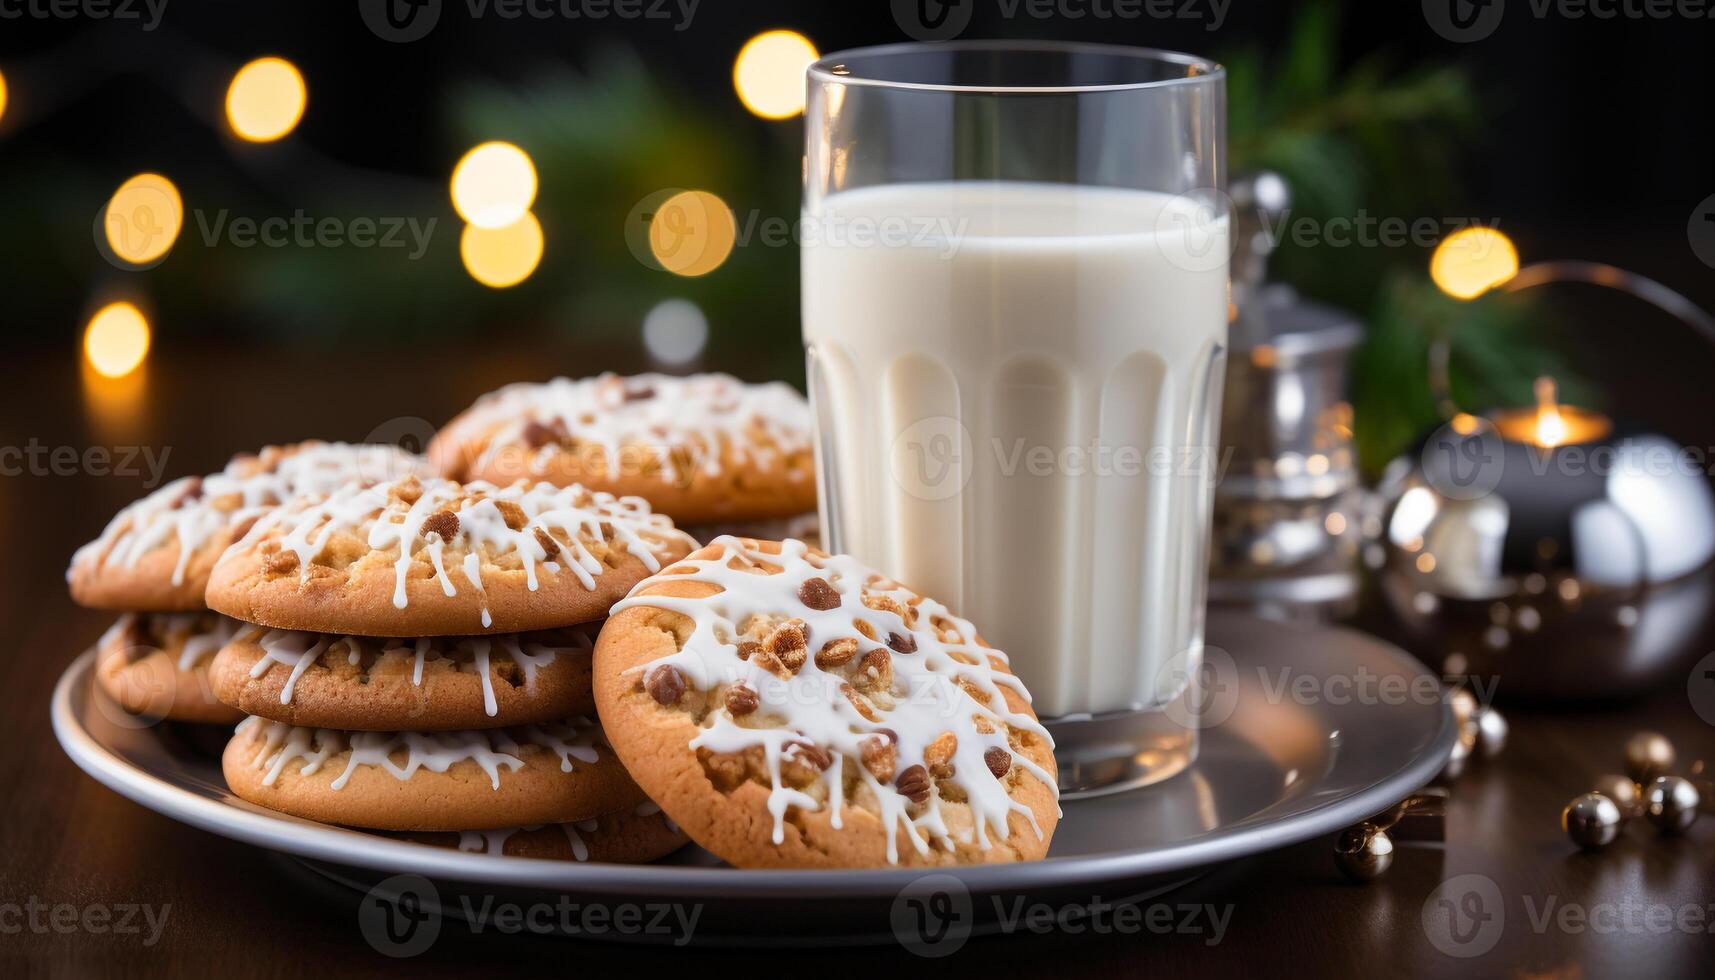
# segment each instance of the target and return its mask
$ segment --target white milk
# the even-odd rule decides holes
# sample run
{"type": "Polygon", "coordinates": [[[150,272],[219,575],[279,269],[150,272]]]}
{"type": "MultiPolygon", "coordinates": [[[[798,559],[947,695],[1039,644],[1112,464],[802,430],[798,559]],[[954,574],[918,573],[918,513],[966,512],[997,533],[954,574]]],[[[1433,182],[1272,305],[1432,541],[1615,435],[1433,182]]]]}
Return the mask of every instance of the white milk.
{"type": "Polygon", "coordinates": [[[1184,672],[1161,668],[1174,654],[1200,653],[1207,535],[1227,318],[1227,225],[1182,198],[1132,190],[1010,182],[942,182],[882,186],[834,194],[807,222],[803,252],[803,323],[817,424],[825,541],[947,603],[1008,655],[1046,717],[1154,706],[1177,694],[1184,672]]]}

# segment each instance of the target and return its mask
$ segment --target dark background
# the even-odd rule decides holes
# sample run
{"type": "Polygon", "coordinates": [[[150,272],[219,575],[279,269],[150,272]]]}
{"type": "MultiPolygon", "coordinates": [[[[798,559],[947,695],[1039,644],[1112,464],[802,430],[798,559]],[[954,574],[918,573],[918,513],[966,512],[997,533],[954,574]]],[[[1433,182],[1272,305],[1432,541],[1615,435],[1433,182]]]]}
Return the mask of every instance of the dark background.
{"type": "MultiPolygon", "coordinates": [[[[228,72],[255,56],[274,52],[295,61],[310,83],[309,111],[289,142],[309,145],[334,163],[423,181],[446,223],[456,221],[445,198],[445,177],[468,144],[446,124],[446,103],[472,80],[516,84],[550,66],[581,64],[604,44],[626,44],[696,112],[784,169],[778,180],[796,186],[795,155],[775,152],[781,142],[795,147],[801,124],[760,120],[743,111],[728,80],[732,58],[747,36],[775,26],[800,30],[823,51],[905,39],[884,1],[701,0],[688,31],[655,21],[469,19],[463,0],[447,0],[436,30],[415,44],[388,44],[364,29],[354,3],[169,1],[161,28],[147,34],[132,24],[25,19],[0,21],[0,68],[10,80],[11,100],[0,126],[0,182],[6,197],[0,252],[7,279],[4,318],[14,343],[70,348],[95,288],[114,274],[90,245],[90,219],[116,184],[143,168],[160,168],[177,182],[192,207],[223,193],[275,196],[275,214],[293,207],[290,190],[258,182],[241,158],[267,155],[272,147],[245,147],[193,115],[187,101],[216,116],[228,72]],[[75,213],[58,213],[28,180],[52,173],[55,186],[84,187],[88,196],[75,213]]],[[[1529,258],[1563,255],[1614,261],[1676,285],[1715,305],[1710,271],[1687,249],[1685,227],[1693,207],[1715,189],[1715,142],[1708,121],[1708,93],[1715,90],[1715,21],[1535,18],[1525,0],[1515,0],[1493,36],[1465,46],[1443,40],[1428,27],[1417,2],[1346,3],[1340,61],[1381,50],[1399,63],[1454,62],[1468,66],[1488,120],[1463,151],[1464,198],[1444,203],[1448,212],[1500,218],[1529,258]]],[[[1299,3],[1234,0],[1219,31],[1179,20],[1077,21],[1001,17],[996,0],[978,0],[968,37],[1032,36],[1140,44],[1216,54],[1242,44],[1278,43],[1299,3]]],[[[210,319],[159,324],[165,342],[181,334],[243,335],[256,326],[210,319]]],[[[757,298],[758,316],[785,324],[795,318],[792,283],[757,298]]],[[[579,234],[618,236],[618,229],[580,229],[579,234]]]]}

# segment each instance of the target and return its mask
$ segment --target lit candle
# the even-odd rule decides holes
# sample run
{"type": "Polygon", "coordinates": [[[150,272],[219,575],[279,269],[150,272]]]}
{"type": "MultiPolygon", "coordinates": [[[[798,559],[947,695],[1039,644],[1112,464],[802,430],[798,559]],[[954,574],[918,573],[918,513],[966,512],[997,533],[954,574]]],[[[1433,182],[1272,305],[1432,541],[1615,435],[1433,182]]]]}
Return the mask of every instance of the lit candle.
{"type": "Polygon", "coordinates": [[[1612,429],[1612,422],[1600,413],[1561,404],[1557,400],[1556,385],[1552,378],[1542,377],[1535,382],[1537,405],[1534,409],[1514,409],[1498,411],[1491,416],[1495,428],[1504,439],[1545,449],[1593,442],[1606,436],[1612,429]]]}

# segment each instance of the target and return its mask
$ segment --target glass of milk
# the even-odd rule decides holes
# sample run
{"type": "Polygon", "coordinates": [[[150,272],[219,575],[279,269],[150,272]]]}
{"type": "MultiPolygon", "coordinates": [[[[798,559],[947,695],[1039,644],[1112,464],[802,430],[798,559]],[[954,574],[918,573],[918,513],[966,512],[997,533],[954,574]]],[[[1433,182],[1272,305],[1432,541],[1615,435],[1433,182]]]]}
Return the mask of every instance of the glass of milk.
{"type": "Polygon", "coordinates": [[[1194,759],[1208,538],[1228,316],[1228,214],[1224,195],[1225,89],[1221,66],[1187,55],[1113,46],[1007,41],[876,47],[832,54],[809,69],[802,239],[803,328],[816,427],[823,541],[947,603],[1008,655],[1055,735],[1063,789],[1072,794],[1116,791],[1170,777],[1194,759]]]}

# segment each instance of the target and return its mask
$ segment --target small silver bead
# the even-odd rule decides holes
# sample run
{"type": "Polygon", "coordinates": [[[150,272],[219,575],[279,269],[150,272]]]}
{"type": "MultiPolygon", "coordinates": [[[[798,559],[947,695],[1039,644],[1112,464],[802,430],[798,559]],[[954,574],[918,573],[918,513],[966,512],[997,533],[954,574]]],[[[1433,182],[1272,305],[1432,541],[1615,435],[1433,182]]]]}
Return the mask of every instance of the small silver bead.
{"type": "Polygon", "coordinates": [[[1622,815],[1617,805],[1607,797],[1599,793],[1592,792],[1581,795],[1568,804],[1562,815],[1562,828],[1572,840],[1582,848],[1588,850],[1599,849],[1608,845],[1617,837],[1622,824],[1622,815]]]}
{"type": "Polygon", "coordinates": [[[1700,793],[1690,781],[1678,776],[1662,776],[1653,780],[1646,789],[1644,795],[1645,814],[1662,835],[1676,835],[1688,829],[1695,821],[1699,813],[1700,793]]]}

